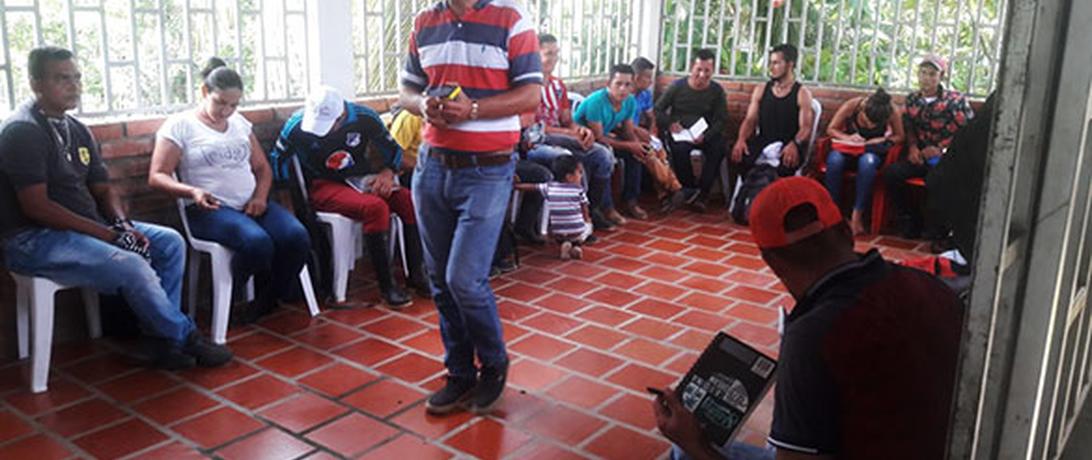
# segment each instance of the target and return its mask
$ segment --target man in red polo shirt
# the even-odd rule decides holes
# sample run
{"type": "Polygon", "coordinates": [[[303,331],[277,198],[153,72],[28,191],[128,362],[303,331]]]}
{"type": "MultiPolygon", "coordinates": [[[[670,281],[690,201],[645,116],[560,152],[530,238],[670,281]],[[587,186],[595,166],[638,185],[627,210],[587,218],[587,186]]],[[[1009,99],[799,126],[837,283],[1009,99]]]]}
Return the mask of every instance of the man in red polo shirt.
{"type": "Polygon", "coordinates": [[[416,18],[401,79],[401,105],[413,113],[425,117],[424,142],[414,174],[412,189],[427,268],[430,274],[446,352],[445,363],[449,373],[446,386],[430,397],[425,408],[432,413],[447,413],[467,406],[479,413],[489,411],[502,394],[507,375],[508,359],[492,290],[488,284],[489,269],[511,192],[520,127],[518,115],[538,108],[543,77],[536,33],[529,13],[514,0],[445,0],[421,12],[416,18]],[[475,356],[481,365],[480,374],[475,362],[475,356]]]}
{"type": "MultiPolygon", "coordinates": [[[[876,250],[856,255],[851,231],[824,187],[810,178],[792,177],[778,180],[760,193],[752,205],[750,227],[762,256],[797,302],[786,320],[776,378],[774,416],[768,441],[776,450],[776,459],[943,459],[946,448],[964,310],[956,295],[932,275],[886,262],[876,250]]],[[[684,409],[672,390],[654,403],[659,429],[676,444],[674,458],[724,458],[704,440],[695,417],[684,409]]],[[[732,458],[774,458],[774,451],[733,445],[732,458]]]]}

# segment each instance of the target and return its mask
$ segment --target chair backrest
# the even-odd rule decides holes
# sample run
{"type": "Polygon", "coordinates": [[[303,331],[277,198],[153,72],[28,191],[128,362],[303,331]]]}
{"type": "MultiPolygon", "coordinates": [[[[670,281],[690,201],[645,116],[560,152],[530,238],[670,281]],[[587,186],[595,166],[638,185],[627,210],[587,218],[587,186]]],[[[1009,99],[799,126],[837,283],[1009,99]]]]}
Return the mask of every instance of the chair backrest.
{"type": "Polygon", "coordinates": [[[817,138],[817,133],[823,109],[821,104],[817,99],[813,97],[811,103],[813,114],[813,120],[809,143],[809,153],[814,149],[814,145],[817,138]]]}
{"type": "MultiPolygon", "coordinates": [[[[185,208],[186,208],[186,200],[183,198],[176,198],[176,203],[181,221],[187,241],[193,241],[193,237],[190,228],[185,208]]],[[[177,173],[172,173],[172,177],[177,181],[180,181],[178,177],[177,173]]]]}
{"type": "Polygon", "coordinates": [[[796,175],[804,175],[804,169],[808,167],[812,157],[816,151],[815,145],[818,134],[817,133],[822,112],[822,105],[814,96],[811,101],[811,105],[813,113],[813,118],[812,127],[808,144],[808,147],[800,164],[801,165],[797,170],[796,175]]]}
{"type": "Polygon", "coordinates": [[[578,93],[572,92],[567,93],[570,104],[570,108],[572,112],[575,112],[579,105],[584,101],[585,98],[586,97],[578,93]]]}
{"type": "Polygon", "coordinates": [[[304,202],[308,202],[309,198],[308,191],[303,173],[301,164],[300,164],[298,155],[292,155],[290,158],[290,169],[291,167],[290,175],[295,178],[295,184],[299,191],[304,202]]]}

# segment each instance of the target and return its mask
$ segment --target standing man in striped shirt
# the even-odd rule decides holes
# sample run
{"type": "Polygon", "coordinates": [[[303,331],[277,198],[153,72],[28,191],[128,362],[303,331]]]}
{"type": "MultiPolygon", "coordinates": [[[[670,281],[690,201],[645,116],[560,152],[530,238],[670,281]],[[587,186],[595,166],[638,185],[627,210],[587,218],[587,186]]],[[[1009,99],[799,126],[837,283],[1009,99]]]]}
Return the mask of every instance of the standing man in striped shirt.
{"type": "Polygon", "coordinates": [[[401,79],[401,103],[406,109],[425,118],[424,139],[412,186],[427,268],[430,273],[446,354],[447,384],[429,398],[426,407],[430,413],[443,414],[467,407],[479,413],[488,412],[498,401],[505,387],[508,359],[494,296],[488,282],[489,269],[510,195],[516,158],[514,151],[520,135],[519,114],[534,111],[538,107],[543,78],[537,38],[529,13],[514,0],[445,0],[417,15],[401,79]],[[480,373],[475,364],[475,356],[481,365],[480,373]]]}

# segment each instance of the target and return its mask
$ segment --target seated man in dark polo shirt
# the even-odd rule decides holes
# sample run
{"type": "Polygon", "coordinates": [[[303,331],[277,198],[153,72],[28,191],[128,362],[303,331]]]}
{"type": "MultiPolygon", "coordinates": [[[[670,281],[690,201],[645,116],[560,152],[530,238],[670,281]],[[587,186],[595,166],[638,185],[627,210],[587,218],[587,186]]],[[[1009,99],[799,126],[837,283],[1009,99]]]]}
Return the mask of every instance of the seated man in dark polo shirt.
{"type": "Polygon", "coordinates": [[[48,46],[31,51],[27,68],[35,98],[22,105],[0,127],[0,242],[6,267],[15,273],[48,278],[62,284],[93,288],[104,293],[119,293],[132,308],[145,333],[155,339],[149,365],[169,369],[221,365],[233,358],[229,349],[207,342],[180,308],[181,287],[185,257],[185,243],[176,230],[128,220],[118,195],[108,183],[107,171],[90,130],[65,112],[78,106],[82,90],[81,77],[71,51],[48,46]]]}
{"type": "MultiPolygon", "coordinates": [[[[768,440],[773,449],[737,446],[744,455],[731,458],[823,459],[942,459],[945,454],[964,310],[954,293],[932,275],[886,262],[875,249],[864,255],[855,254],[851,231],[823,186],[810,178],[794,177],[778,180],[760,193],[753,204],[750,223],[753,236],[766,262],[797,301],[786,321],[776,379],[774,417],[768,440]]],[[[670,390],[654,404],[660,430],[676,444],[675,458],[723,458],[703,438],[695,418],[670,390]]]]}
{"type": "Polygon", "coordinates": [[[703,49],[697,51],[691,65],[689,76],[673,82],[656,102],[654,109],[657,127],[665,132],[661,134],[670,155],[671,166],[682,186],[686,202],[695,205],[700,211],[704,211],[706,199],[719,171],[720,164],[724,156],[724,132],[728,118],[727,104],[723,88],[712,80],[715,56],[712,50],[703,49]],[[708,126],[704,132],[691,141],[674,141],[673,134],[692,128],[702,118],[708,126]],[[700,149],[703,157],[701,179],[695,179],[690,156],[693,149],[700,149]]]}

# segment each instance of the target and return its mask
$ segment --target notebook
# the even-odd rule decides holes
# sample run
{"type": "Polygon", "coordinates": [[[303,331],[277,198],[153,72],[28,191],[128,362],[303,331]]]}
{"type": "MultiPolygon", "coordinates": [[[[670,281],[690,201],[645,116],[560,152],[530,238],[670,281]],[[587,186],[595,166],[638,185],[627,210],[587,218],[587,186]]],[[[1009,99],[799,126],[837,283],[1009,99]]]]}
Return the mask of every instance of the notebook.
{"type": "Polygon", "coordinates": [[[673,133],[672,137],[675,142],[693,142],[698,138],[702,136],[708,127],[707,121],[703,118],[699,118],[690,128],[685,128],[681,131],[677,133],[673,133]]]}
{"type": "Polygon", "coordinates": [[[727,454],[728,446],[744,423],[766,394],[772,383],[777,365],[776,361],[739,340],[720,331],[679,384],[676,391],[685,408],[695,414],[703,427],[706,438],[722,453],[727,454]]]}

